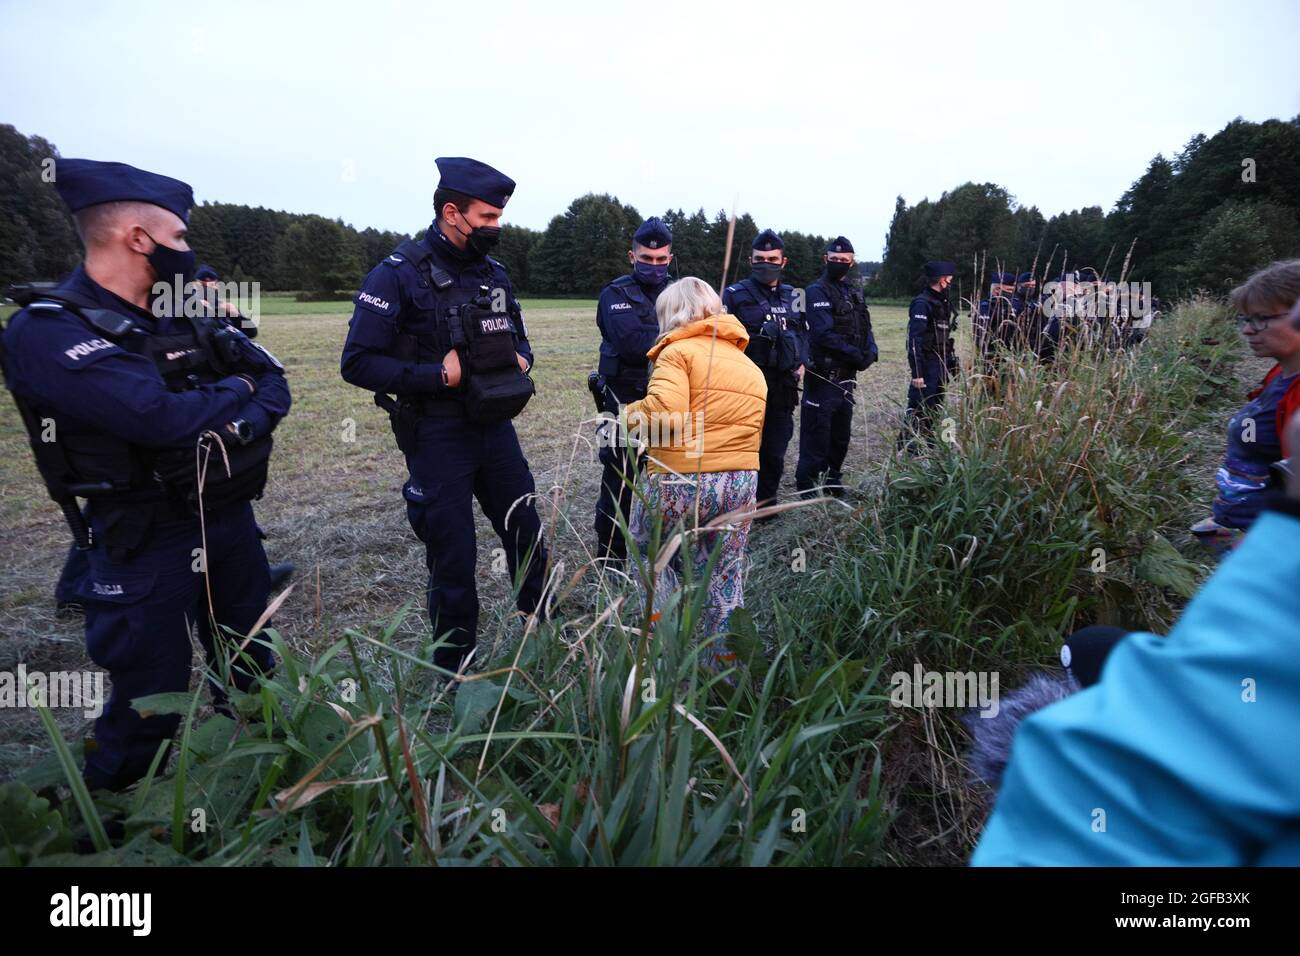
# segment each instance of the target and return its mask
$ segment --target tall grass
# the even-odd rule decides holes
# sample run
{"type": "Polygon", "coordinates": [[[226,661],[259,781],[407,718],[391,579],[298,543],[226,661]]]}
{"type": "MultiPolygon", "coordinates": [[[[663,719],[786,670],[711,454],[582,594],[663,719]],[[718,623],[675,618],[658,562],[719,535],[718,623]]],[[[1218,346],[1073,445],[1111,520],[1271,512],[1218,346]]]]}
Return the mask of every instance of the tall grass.
{"type": "Polygon", "coordinates": [[[863,480],[848,509],[795,511],[781,520],[814,551],[803,574],[762,553],[750,584],[751,608],[734,614],[732,643],[745,664],[732,683],[700,669],[698,627],[706,591],[688,579],[649,614],[635,596],[680,529],[659,528],[622,583],[590,566],[551,578],[552,620],[526,622],[520,642],[449,692],[432,662],[432,639],[412,650],[393,640],[408,609],[367,629],[347,631],[314,660],[296,656],[274,630],[263,634],[283,663],[254,693],[232,695],[237,716],[196,721],[193,694],[146,701],[150,709],[185,714],[179,759],[126,794],[98,798],[98,812],[117,821],[117,847],[105,850],[77,804],[52,787],[53,809],[18,782],[0,789],[0,816],[11,862],[85,862],[65,847],[77,840],[98,859],[217,865],[744,865],[960,862],[977,830],[983,807],[965,788],[955,714],[895,709],[888,700],[889,674],[921,660],[927,668],[1004,671],[1003,682],[1053,656],[1063,632],[1098,619],[1160,629],[1195,585],[1200,569],[1177,551],[1197,475],[1186,475],[1190,433],[1217,401],[1216,386],[1235,354],[1214,303],[1191,303],[1156,327],[1143,347],[1124,353],[1069,346],[1051,368],[1008,354],[996,374],[957,383],[937,424],[939,441],[921,456],[894,458],[863,480]]]}

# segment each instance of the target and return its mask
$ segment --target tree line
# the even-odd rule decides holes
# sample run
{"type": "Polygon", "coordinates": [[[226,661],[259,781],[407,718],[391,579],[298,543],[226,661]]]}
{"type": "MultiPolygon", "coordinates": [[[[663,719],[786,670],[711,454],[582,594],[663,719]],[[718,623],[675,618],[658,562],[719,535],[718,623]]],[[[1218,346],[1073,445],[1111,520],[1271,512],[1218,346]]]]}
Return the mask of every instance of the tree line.
{"type": "Polygon", "coordinates": [[[915,288],[924,262],[937,257],[956,261],[958,287],[968,294],[977,275],[997,270],[1028,271],[1036,261],[1039,276],[1088,266],[1117,279],[1131,248],[1130,276],[1152,284],[1158,295],[1171,297],[1200,290],[1222,293],[1271,260],[1300,256],[1300,118],[1253,123],[1238,118],[1212,137],[1197,134],[1171,160],[1158,154],[1108,213],[1097,205],[1045,217],[1035,206],[1021,206],[1003,185],[966,183],[934,200],[925,199],[912,206],[897,198],[875,294],[903,294],[915,288]]]}
{"type": "MultiPolygon", "coordinates": [[[[970,183],[910,206],[898,196],[882,262],[860,261],[859,270],[874,296],[905,296],[914,291],[926,259],[950,259],[957,262],[959,289],[971,291],[976,276],[996,269],[1052,271],[1090,266],[1116,277],[1132,245],[1130,275],[1151,281],[1162,297],[1200,289],[1221,292],[1271,259],[1300,255],[1300,120],[1253,123],[1238,119],[1210,138],[1197,134],[1172,160],[1158,155],[1108,213],[1097,205],[1047,217],[1035,207],[1020,206],[1006,186],[970,183]]],[[[259,281],[266,290],[294,290],[322,298],[356,289],[367,271],[406,237],[424,233],[424,222],[408,233],[356,228],[340,220],[237,204],[204,202],[191,212],[190,245],[228,281],[259,281]]],[[[507,223],[495,255],[507,266],[518,291],[527,295],[592,297],[613,277],[628,270],[626,252],[643,213],[613,196],[590,194],[577,198],[542,231],[507,223]]],[[[31,279],[57,279],[75,266],[81,252],[71,219],[44,172],[44,161],[59,153],[40,136],[25,136],[10,125],[0,125],[0,283],[31,279]]],[[[713,284],[721,280],[730,214],[672,209],[660,213],[674,233],[675,274],[698,276],[713,284]]],[[[778,229],[790,261],[784,279],[800,287],[817,276],[828,237],[778,229]]],[[[744,277],[749,246],[761,227],[748,213],[737,214],[726,283],[744,277]]]]}

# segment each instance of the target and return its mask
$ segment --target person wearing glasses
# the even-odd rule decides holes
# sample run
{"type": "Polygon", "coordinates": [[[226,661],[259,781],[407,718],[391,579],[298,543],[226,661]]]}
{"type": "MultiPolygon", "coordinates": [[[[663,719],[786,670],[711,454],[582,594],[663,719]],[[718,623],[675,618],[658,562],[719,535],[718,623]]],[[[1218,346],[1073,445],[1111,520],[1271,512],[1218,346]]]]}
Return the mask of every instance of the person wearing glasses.
{"type": "Polygon", "coordinates": [[[1229,295],[1240,329],[1253,355],[1274,359],[1275,363],[1259,387],[1247,395],[1249,401],[1232,417],[1228,425],[1226,455],[1215,475],[1217,493],[1212,504],[1213,515],[1191,527],[1194,535],[1219,558],[1234,548],[1276,491],[1273,476],[1294,453],[1285,436],[1285,424],[1300,407],[1300,333],[1286,317],[1300,299],[1300,258],[1272,264],[1252,276],[1229,295]]]}

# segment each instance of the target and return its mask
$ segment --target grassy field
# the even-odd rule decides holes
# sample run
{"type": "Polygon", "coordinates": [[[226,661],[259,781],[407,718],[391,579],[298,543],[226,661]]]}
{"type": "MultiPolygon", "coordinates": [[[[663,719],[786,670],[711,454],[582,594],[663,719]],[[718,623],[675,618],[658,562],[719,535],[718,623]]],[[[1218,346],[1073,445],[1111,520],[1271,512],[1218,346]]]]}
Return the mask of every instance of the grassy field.
{"type": "MultiPolygon", "coordinates": [[[[345,627],[365,624],[422,599],[425,577],[423,548],[408,526],[399,489],[406,476],[385,415],[373,405],[369,394],[344,383],[337,370],[351,309],[349,303],[298,303],[285,296],[264,298],[260,340],[285,363],[293,394],[293,409],[277,430],[271,482],[257,510],[271,560],[294,560],[297,585],[275,620],[288,641],[307,655],[345,627]],[[344,441],[348,421],[355,422],[355,441],[344,441]]],[[[591,522],[600,470],[590,449],[595,415],[585,381],[599,347],[594,300],[526,300],[523,304],[536,359],[537,395],[515,423],[540,493],[554,501],[547,526],[553,552],[572,569],[587,561],[592,543],[591,522]]],[[[39,481],[16,411],[6,397],[0,410],[0,669],[11,670],[21,660],[30,670],[87,668],[80,618],[55,617],[52,592],[69,538],[64,522],[39,481]]],[[[882,360],[859,377],[861,396],[846,473],[861,473],[873,459],[891,452],[906,391],[905,308],[877,306],[872,315],[882,360]]],[[[28,764],[48,751],[48,742],[33,711],[0,711],[0,778],[28,764]]],[[[507,625],[509,580],[501,573],[481,592],[484,611],[480,641],[510,641],[518,632],[507,625]]],[[[487,568],[499,541],[476,508],[480,568],[487,568]]],[[[759,532],[754,545],[787,551],[795,546],[780,525],[759,532]]],[[[798,431],[788,453],[783,495],[792,495],[798,431]]],[[[68,739],[79,739],[91,725],[61,712],[68,739]]],[[[427,619],[416,613],[404,624],[413,645],[427,619]]]]}
{"type": "MultiPolygon", "coordinates": [[[[278,430],[271,485],[257,509],[272,560],[295,560],[298,584],[275,618],[282,664],[276,680],[240,703],[241,723],[211,716],[202,693],[188,765],[130,798],[129,845],[110,858],[132,862],[543,863],[963,863],[980,829],[988,797],[963,782],[964,734],[955,711],[895,710],[882,690],[892,670],[923,662],[930,667],[1001,672],[1004,689],[1053,659],[1063,632],[1094,620],[1163,631],[1203,574],[1186,529],[1207,506],[1225,413],[1263,369],[1243,362],[1216,303],[1187,305],[1130,354],[1071,350],[1052,368],[1013,363],[1000,381],[967,378],[953,392],[954,439],[915,459],[893,454],[907,378],[902,307],[872,310],[882,361],[862,375],[847,472],[849,499],[802,509],[753,532],[747,607],[732,623],[747,677],[734,689],[701,683],[694,664],[700,589],[676,591],[659,621],[636,610],[635,589],[591,572],[590,527],[599,469],[590,446],[595,420],[584,381],[597,350],[593,302],[525,301],[539,393],[516,424],[536,480],[552,552],[557,619],[521,643],[505,574],[489,574],[496,538],[478,518],[483,674],[450,701],[430,692],[423,550],[408,527],[399,489],[405,475],[384,415],[336,372],[348,308],[275,297],[265,303],[261,339],[286,362],[296,406],[278,430]],[[285,790],[277,813],[261,814],[276,787],[322,775],[326,787],[352,785],[301,808],[285,790]],[[181,834],[173,809],[203,803],[223,821],[205,836],[181,834]],[[340,708],[340,680],[361,680],[366,697],[340,708]],[[1087,567],[1098,546],[1110,557],[1105,574],[1087,567]],[[493,814],[509,812],[509,826],[498,831],[493,814]],[[375,741],[353,740],[366,727],[375,741]]],[[[0,407],[0,669],[62,670],[86,667],[80,620],[55,618],[51,592],[68,538],[39,483],[12,408],[0,407]]],[[[35,789],[63,780],[35,712],[0,712],[0,778],[20,771],[35,789]]],[[[55,712],[64,738],[77,742],[90,725],[69,710],[55,712]]],[[[94,838],[66,800],[58,811],[72,830],[94,838]]],[[[783,496],[790,496],[797,441],[789,450],[783,496]]]]}

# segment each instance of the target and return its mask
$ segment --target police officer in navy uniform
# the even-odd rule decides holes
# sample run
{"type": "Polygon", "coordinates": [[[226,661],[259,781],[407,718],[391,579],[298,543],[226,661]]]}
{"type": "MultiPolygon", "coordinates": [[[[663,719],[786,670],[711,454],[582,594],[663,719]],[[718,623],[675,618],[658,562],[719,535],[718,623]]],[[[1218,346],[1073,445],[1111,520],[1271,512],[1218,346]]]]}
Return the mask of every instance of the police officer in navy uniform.
{"type": "Polygon", "coordinates": [[[925,264],[926,286],[912,301],[909,307],[907,350],[911,381],[909,386],[907,413],[900,442],[905,448],[912,448],[918,436],[930,442],[935,411],[942,405],[947,381],[957,370],[958,364],[953,337],[953,312],[948,293],[955,271],[955,265],[949,261],[930,261],[925,264]]]}
{"type": "Polygon", "coordinates": [[[511,420],[534,392],[529,372],[533,359],[520,306],[504,266],[488,255],[499,239],[501,214],[515,187],[514,181],[489,165],[470,158],[437,158],[440,181],[434,195],[435,219],[423,238],[405,241],[369,273],[354,300],[355,308],[341,358],[341,374],[347,382],[375,393],[376,403],[387,410],[410,476],[402,489],[410,525],[426,547],[428,612],[437,644],[433,663],[451,673],[464,671],[476,646],[479,610],[473,501],[475,497],[504,546],[511,579],[517,583],[516,605],[525,615],[539,611],[547,557],[535,502],[535,484],[511,420]]]}
{"type": "MultiPolygon", "coordinates": [[[[12,320],[3,337],[4,374],[26,423],[48,422],[56,439],[37,450],[37,463],[80,541],[88,546],[90,571],[80,585],[89,657],[108,670],[114,691],[86,746],[84,777],[92,788],[121,789],[145,774],[161,743],[171,738],[180,720],[177,715],[140,716],[128,702],[149,694],[187,691],[191,674],[191,626],[197,621],[210,668],[243,689],[275,663],[267,646],[254,640],[241,655],[212,625],[246,636],[267,606],[270,574],[250,503],[265,486],[273,429],[290,407],[290,394],[279,362],[226,324],[168,313],[177,296],[164,285],[192,279],[195,259],[184,238],[193,195],[186,183],[118,163],[61,158],[56,165],[56,187],[72,213],[87,253],[84,262],[53,291],[37,294],[12,320]],[[196,452],[208,461],[202,495],[197,491],[196,452]],[[81,524],[73,495],[86,498],[89,530],[81,524]]],[[[224,691],[216,686],[213,696],[224,707],[224,691]]]]}
{"type": "MultiPolygon", "coordinates": [[[[601,292],[597,305],[596,322],[601,335],[597,381],[605,412],[616,415],[618,407],[645,397],[649,374],[647,353],[660,335],[655,310],[657,298],[669,282],[668,272],[672,257],[672,233],[659,217],[650,217],[635,231],[628,257],[632,272],[614,279],[601,292]]],[[[625,559],[627,547],[618,523],[628,521],[633,492],[630,475],[633,460],[624,446],[607,443],[600,449],[602,476],[594,523],[597,558],[625,559]]]]}
{"type": "Polygon", "coordinates": [[[796,471],[796,486],[801,493],[810,493],[820,482],[832,495],[843,496],[842,467],[849,447],[857,374],[878,360],[878,351],[863,290],[846,279],[856,259],[851,241],[840,235],[827,246],[824,271],[805,289],[808,363],[804,378],[804,393],[800,416],[800,445],[796,471]]]}
{"type": "Polygon", "coordinates": [[[1037,288],[1037,282],[1033,272],[1022,272],[1016,278],[1016,291],[1011,301],[1022,346],[1032,352],[1039,361],[1049,365],[1054,355],[1054,345],[1051,335],[1051,328],[1044,316],[1037,288]]]}
{"type": "MultiPolygon", "coordinates": [[[[82,585],[90,570],[88,552],[81,550],[75,543],[70,547],[55,589],[56,612],[83,613],[85,598],[81,595],[82,585]]],[[[210,264],[202,263],[195,269],[194,282],[205,290],[201,307],[240,329],[250,340],[257,336],[256,323],[244,321],[235,303],[220,300],[215,291],[221,277],[210,264]]],[[[278,591],[287,583],[295,568],[291,561],[270,564],[270,588],[272,592],[278,591]]],[[[266,534],[259,529],[259,536],[265,541],[266,534]]]]}
{"type": "Polygon", "coordinates": [[[763,372],[769,388],[760,449],[757,500],[759,507],[776,499],[784,467],[786,450],[793,435],[795,407],[807,357],[806,325],[797,305],[794,286],[779,280],[787,261],[782,238],[771,229],[765,229],[752,241],[751,276],[726,288],[722,297],[723,307],[743,323],[751,336],[745,353],[763,372]]]}
{"type": "Polygon", "coordinates": [[[1015,274],[1010,272],[996,271],[991,274],[989,295],[980,302],[973,330],[975,353],[983,368],[987,366],[997,346],[1014,347],[1016,338],[1015,319],[1012,298],[1015,286],[1015,274]]]}

